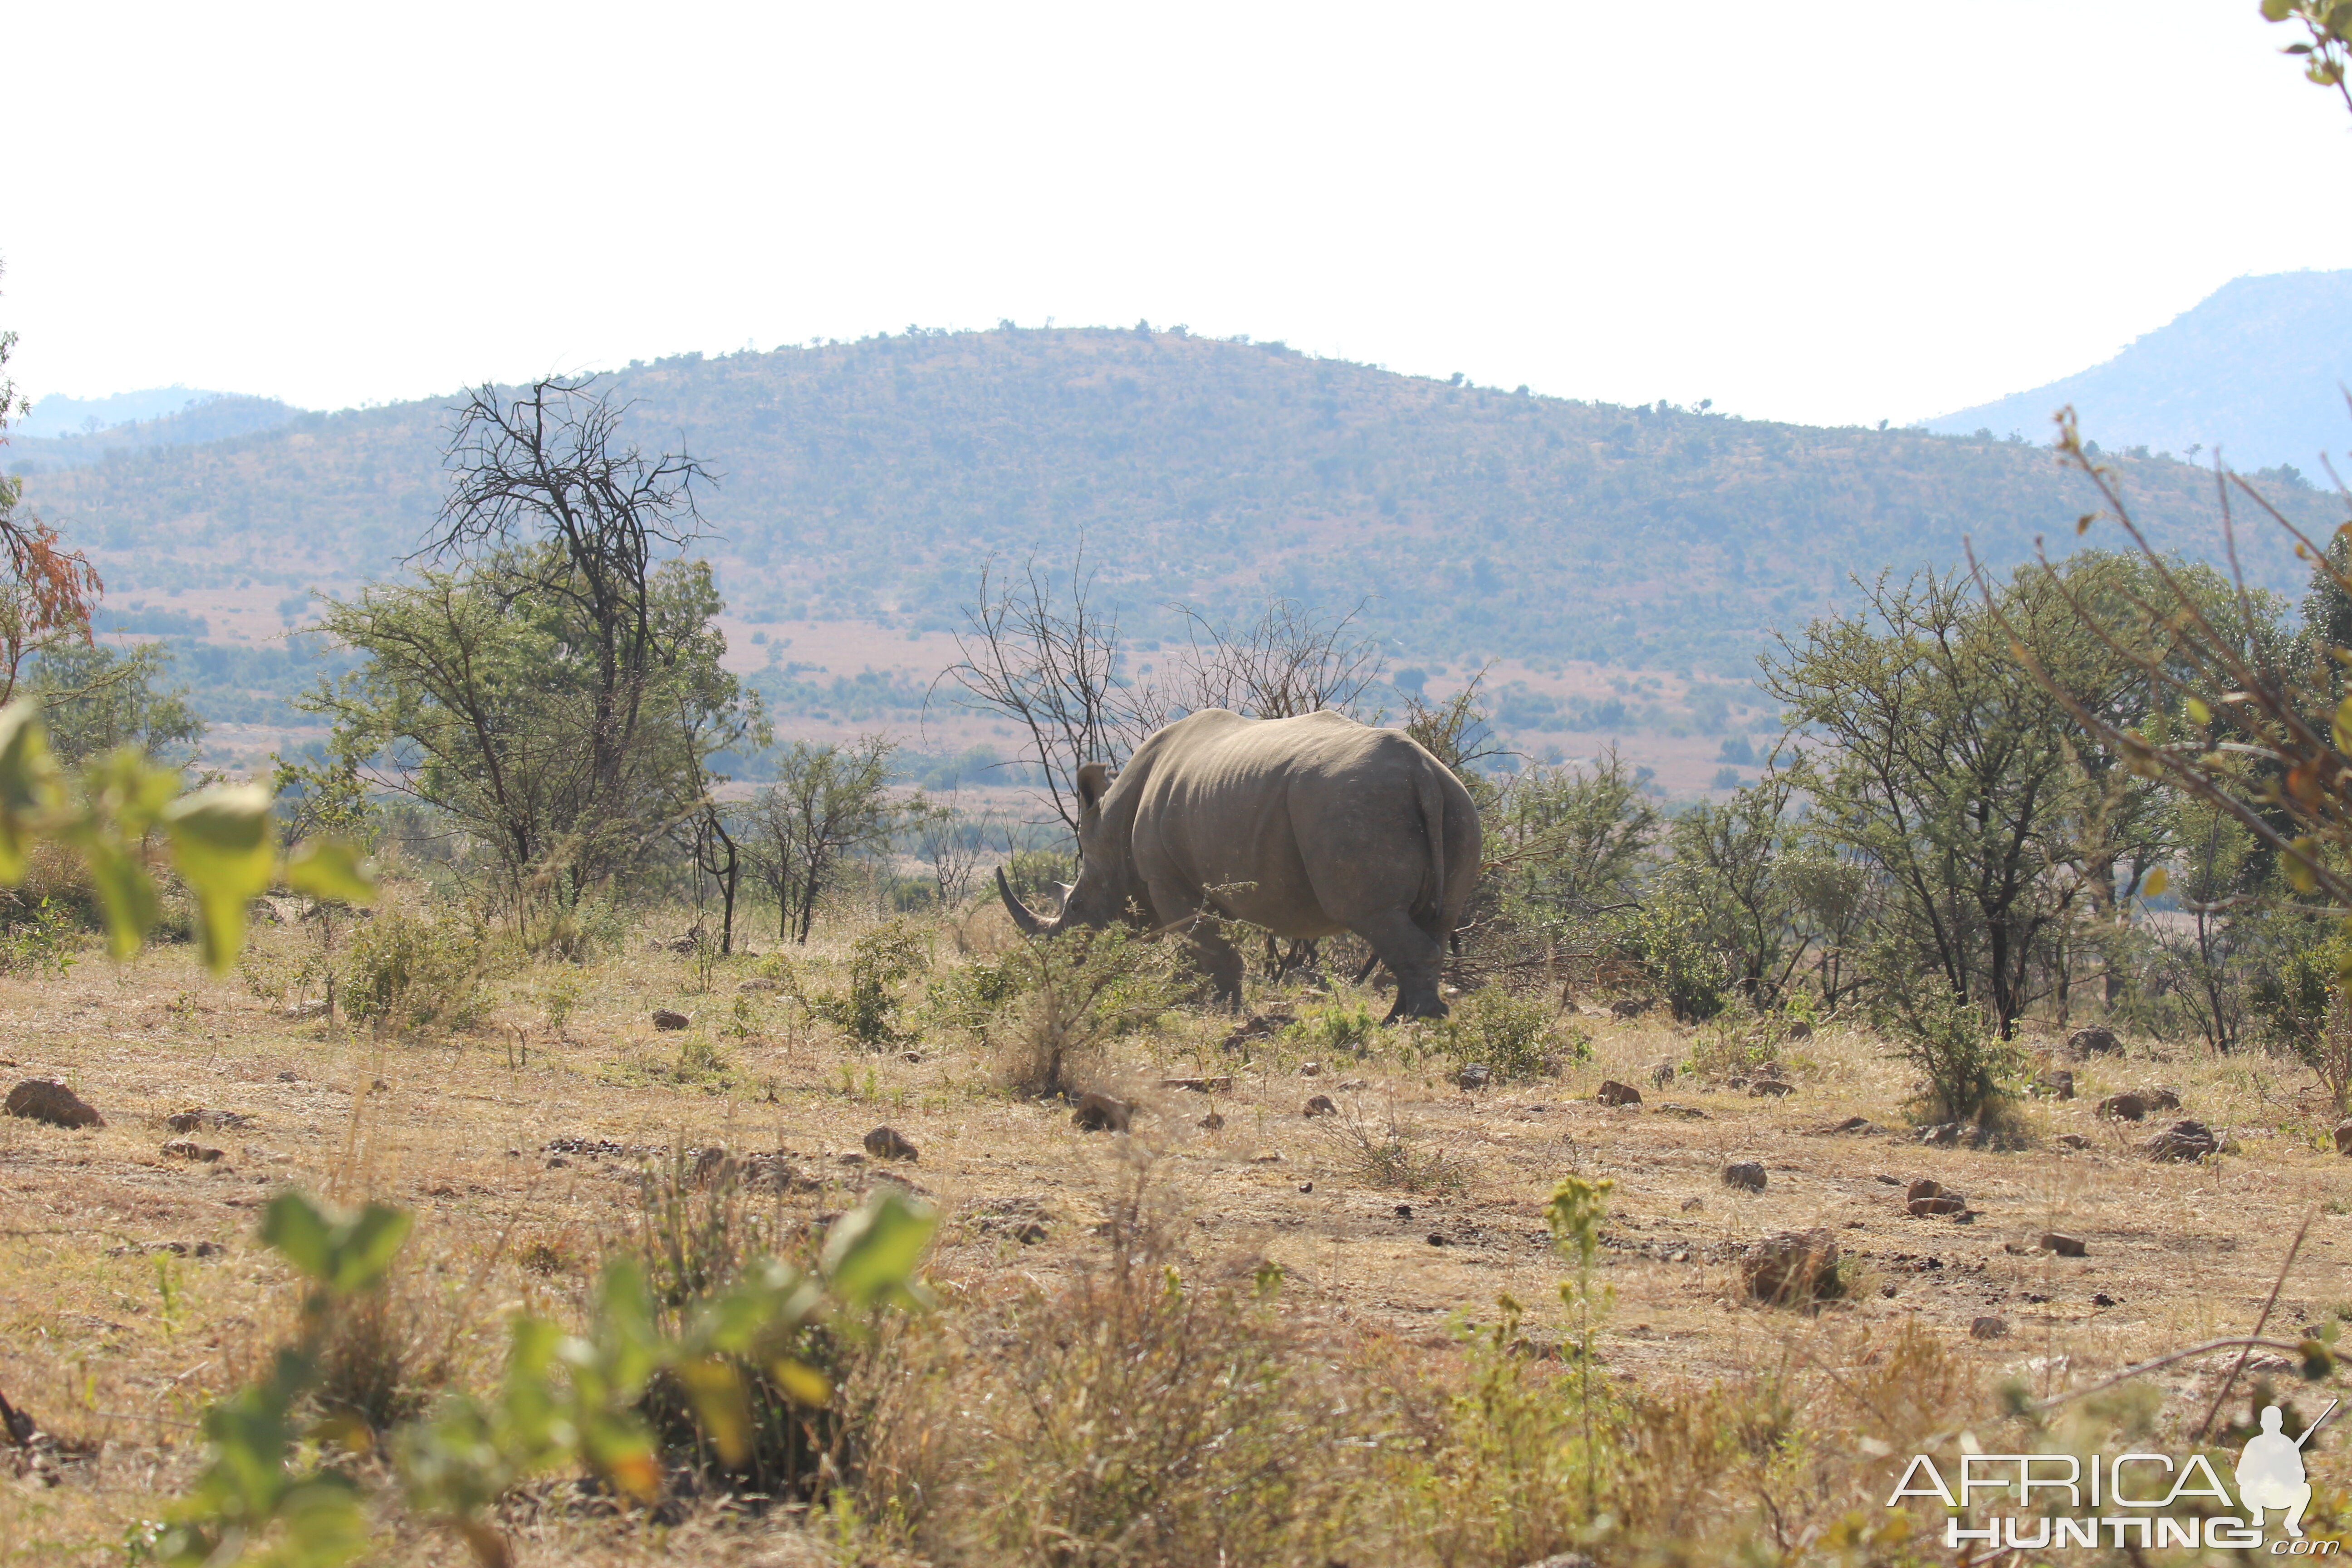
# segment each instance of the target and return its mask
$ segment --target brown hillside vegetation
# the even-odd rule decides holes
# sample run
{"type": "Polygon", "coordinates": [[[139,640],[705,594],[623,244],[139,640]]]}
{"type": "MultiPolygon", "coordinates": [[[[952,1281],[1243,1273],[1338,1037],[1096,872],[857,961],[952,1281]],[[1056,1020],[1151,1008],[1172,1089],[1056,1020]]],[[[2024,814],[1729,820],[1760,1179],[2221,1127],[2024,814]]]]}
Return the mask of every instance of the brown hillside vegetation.
{"type": "MultiPolygon", "coordinates": [[[[1186,1007],[1080,1061],[1069,1083],[1132,1103],[1128,1131],[1081,1131],[1067,1100],[1008,1091],[1019,1044],[958,1002],[1015,942],[992,909],[924,932],[927,966],[898,986],[886,1047],[860,1046],[831,1003],[869,917],[841,915],[790,963],[740,955],[708,969],[656,945],[688,917],[662,917],[587,968],[488,961],[447,1010],[471,1022],[404,1036],[298,1013],[306,931],[264,925],[242,975],[215,984],[171,948],[123,967],[0,983],[8,1078],[64,1077],[108,1122],[78,1131],[0,1117],[0,1394],[45,1436],[0,1452],[0,1563],[116,1564],[195,1473],[197,1412],[254,1373],[290,1321],[295,1284],[252,1235],[259,1205],[282,1186],[408,1206],[421,1219],[390,1285],[337,1330],[333,1396],[374,1421],[498,1378],[506,1314],[525,1308],[576,1321],[601,1259],[691,1242],[700,1215],[793,1249],[877,1184],[898,1184],[945,1216],[926,1268],[938,1304],[844,1355],[822,1476],[766,1500],[686,1467],[650,1512],[551,1474],[509,1496],[498,1516],[520,1563],[1522,1564],[1580,1550],[1600,1564],[1945,1562],[1937,1514],[1885,1506],[1909,1453],[2121,1445],[2182,1452],[2235,1352],[2203,1354],[2031,1422],[2007,1413],[2166,1352],[2254,1330],[2288,1342],[2352,1316],[2352,1173],[2327,1141],[2333,1113],[2276,1058],[2213,1058],[2142,1044],[2073,1065],[2074,1098],[2026,1103],[2014,1152],[1923,1145],[1903,1120],[1913,1085],[1870,1033],[1834,1023],[1802,1039],[1611,1015],[1598,994],[1543,1024],[1540,1063],[1461,1088],[1460,1037],[1437,1026],[1361,1035],[1351,1019],[1385,1000],[1332,986],[1252,990],[1255,1030],[1186,1007]],[[1843,1257],[1819,1303],[1763,1305],[1743,1286],[1738,1251],[1765,1235],[1822,1227],[1843,1257]],[[1565,1307],[1546,1197],[1565,1176],[1610,1182],[1587,1312],[1565,1307]],[[2137,1146],[2152,1128],[2099,1118],[2105,1095],[2160,1084],[2224,1143],[2200,1163],[2155,1163],[2137,1146]],[[1963,1195],[1959,1215],[1907,1213],[1907,1184],[1926,1179],[1963,1195]],[[2316,1208],[2309,1237],[2265,1311],[2297,1226],[2316,1208]],[[911,1163],[879,1157],[883,1124],[914,1146],[911,1163]],[[1761,1191],[1727,1184],[1725,1167],[1753,1162],[1761,1191]],[[1639,1104],[1600,1103],[1610,1081],[1638,1087],[1639,1104]],[[2080,1258],[2040,1245],[2053,1231],[2082,1239],[2080,1258]]],[[[2213,1436],[2231,1447],[2273,1390],[2316,1413],[2287,1360],[2267,1352],[2236,1379],[2213,1436]]],[[[372,1562],[457,1563],[460,1543],[389,1513],[372,1562]]],[[[2344,1461],[2330,1444],[2314,1453],[2315,1534],[2347,1523],[2344,1461]]]]}
{"type": "MultiPolygon", "coordinates": [[[[905,336],[631,366],[613,378],[643,445],[691,450],[722,477],[708,508],[722,594],[753,623],[839,618],[915,631],[952,627],[978,564],[993,553],[1065,561],[1087,538],[1144,637],[1173,632],[1167,602],[1247,612],[1270,591],[1337,605],[1371,597],[1370,625],[1408,658],[1593,661],[1746,679],[1769,628],[1802,619],[1845,595],[1848,574],[1956,563],[1964,533],[1996,569],[2027,559],[2040,535],[2064,548],[2091,492],[2053,461],[2041,429],[1974,437],[1780,425],[1665,405],[1622,408],[1449,384],[1255,344],[1139,330],[1008,330],[905,336]]],[[[391,573],[424,535],[440,500],[446,407],[432,401],[304,417],[276,430],[194,445],[146,447],[29,478],[30,500],[98,558],[117,595],[214,591],[346,584],[391,573]]],[[[2220,543],[2210,475],[2161,457],[2123,457],[2119,468],[2160,547],[2211,555],[2220,543]]],[[[2255,581],[2288,587],[2298,574],[2274,536],[2243,541],[2255,581]]],[[[2280,483],[2284,504],[2302,521],[2323,527],[2321,496],[2280,483]]]]}

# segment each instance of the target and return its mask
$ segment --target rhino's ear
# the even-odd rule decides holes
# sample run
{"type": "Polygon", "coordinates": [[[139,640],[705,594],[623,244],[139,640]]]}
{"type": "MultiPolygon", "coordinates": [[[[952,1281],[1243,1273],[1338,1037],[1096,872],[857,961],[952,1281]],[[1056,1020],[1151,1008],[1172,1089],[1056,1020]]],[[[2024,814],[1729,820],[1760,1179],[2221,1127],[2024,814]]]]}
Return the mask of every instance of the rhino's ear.
{"type": "Polygon", "coordinates": [[[1111,784],[1108,766],[1100,763],[1087,763],[1079,768],[1076,776],[1076,786],[1083,812],[1093,812],[1111,784]]]}

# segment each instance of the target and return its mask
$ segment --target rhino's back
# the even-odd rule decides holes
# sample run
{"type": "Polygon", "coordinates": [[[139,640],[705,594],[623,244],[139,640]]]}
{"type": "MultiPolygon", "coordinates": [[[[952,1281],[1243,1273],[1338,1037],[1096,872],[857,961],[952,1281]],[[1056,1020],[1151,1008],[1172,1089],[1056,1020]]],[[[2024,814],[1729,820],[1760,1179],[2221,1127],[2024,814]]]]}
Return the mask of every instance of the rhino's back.
{"type": "Polygon", "coordinates": [[[1278,929],[1303,931],[1344,923],[1349,911],[1333,906],[1412,900],[1433,868],[1423,803],[1430,789],[1456,794],[1461,788],[1424,750],[1401,731],[1370,728],[1328,712],[1256,721],[1220,710],[1192,714],[1158,734],[1129,765],[1141,785],[1133,826],[1137,862],[1147,877],[1171,877],[1199,890],[1233,889],[1212,900],[1233,913],[1278,929]]]}

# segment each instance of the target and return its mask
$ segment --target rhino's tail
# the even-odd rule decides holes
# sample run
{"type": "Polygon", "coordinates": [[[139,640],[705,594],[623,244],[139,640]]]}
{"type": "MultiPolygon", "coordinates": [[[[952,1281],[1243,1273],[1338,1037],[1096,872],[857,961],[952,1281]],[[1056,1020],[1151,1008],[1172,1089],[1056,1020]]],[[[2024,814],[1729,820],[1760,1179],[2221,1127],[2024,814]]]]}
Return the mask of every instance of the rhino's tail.
{"type": "Polygon", "coordinates": [[[1423,884],[1423,897],[1416,900],[1411,914],[1415,923],[1434,935],[1444,937],[1446,892],[1445,835],[1445,795],[1426,766],[1414,770],[1414,792],[1429,854],[1428,879],[1423,884]]]}

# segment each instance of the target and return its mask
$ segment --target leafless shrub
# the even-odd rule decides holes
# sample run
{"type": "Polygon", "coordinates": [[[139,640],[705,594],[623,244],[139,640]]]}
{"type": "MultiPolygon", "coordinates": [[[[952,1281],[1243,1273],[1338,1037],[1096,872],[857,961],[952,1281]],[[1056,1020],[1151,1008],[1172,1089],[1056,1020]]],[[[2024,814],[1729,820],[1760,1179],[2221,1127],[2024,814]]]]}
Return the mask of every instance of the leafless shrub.
{"type": "Polygon", "coordinates": [[[1381,672],[1385,659],[1376,641],[1357,627],[1364,602],[1344,615],[1332,616],[1286,598],[1270,601],[1256,619],[1240,627],[1213,625],[1196,610],[1177,606],[1188,621],[1189,653],[1181,684],[1174,693],[1187,710],[1222,708],[1254,718],[1277,719],[1331,710],[1361,719],[1357,703],[1381,672]]]}

